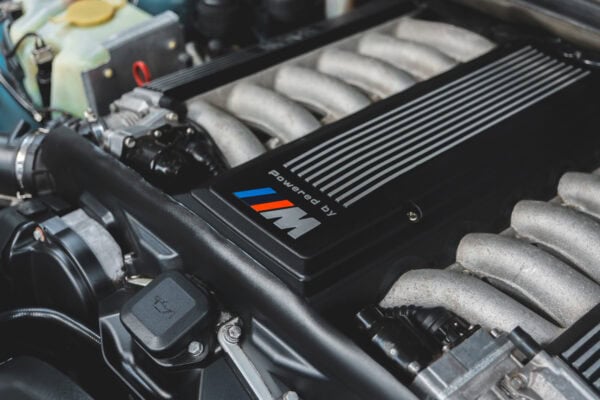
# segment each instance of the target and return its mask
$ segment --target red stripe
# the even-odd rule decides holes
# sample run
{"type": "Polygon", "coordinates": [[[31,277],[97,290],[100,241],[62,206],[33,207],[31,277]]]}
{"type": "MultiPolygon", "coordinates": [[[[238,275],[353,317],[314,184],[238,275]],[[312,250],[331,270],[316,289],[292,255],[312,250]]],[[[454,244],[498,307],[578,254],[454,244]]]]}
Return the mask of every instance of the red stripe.
{"type": "Polygon", "coordinates": [[[295,205],[291,202],[287,200],[281,200],[283,201],[278,201],[259,204],[253,205],[252,207],[255,211],[259,212],[290,207],[294,206],[295,205]]]}

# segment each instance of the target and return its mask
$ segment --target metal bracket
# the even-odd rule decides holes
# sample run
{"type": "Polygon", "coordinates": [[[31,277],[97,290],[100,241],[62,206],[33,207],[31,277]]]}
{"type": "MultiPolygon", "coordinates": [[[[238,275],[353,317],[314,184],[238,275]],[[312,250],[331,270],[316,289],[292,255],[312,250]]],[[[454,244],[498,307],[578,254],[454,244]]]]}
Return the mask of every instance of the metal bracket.
{"type": "Polygon", "coordinates": [[[221,326],[218,331],[217,339],[221,347],[231,363],[235,367],[240,378],[256,400],[276,400],[253,363],[244,352],[239,345],[243,332],[239,322],[239,318],[234,318],[221,326]]]}

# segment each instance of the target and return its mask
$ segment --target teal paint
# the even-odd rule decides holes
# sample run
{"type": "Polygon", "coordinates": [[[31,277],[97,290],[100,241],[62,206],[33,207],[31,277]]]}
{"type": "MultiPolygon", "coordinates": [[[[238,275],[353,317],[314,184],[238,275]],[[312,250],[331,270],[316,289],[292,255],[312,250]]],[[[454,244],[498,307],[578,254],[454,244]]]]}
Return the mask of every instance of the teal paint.
{"type": "MultiPolygon", "coordinates": [[[[4,88],[0,86],[0,133],[11,132],[21,120],[26,120],[32,125],[34,125],[33,121],[26,111],[25,112],[4,88]]],[[[2,55],[0,55],[0,69],[5,73],[7,73],[6,61],[2,55]]],[[[4,29],[3,24],[0,24],[0,41],[3,40],[3,35],[4,29]]]]}

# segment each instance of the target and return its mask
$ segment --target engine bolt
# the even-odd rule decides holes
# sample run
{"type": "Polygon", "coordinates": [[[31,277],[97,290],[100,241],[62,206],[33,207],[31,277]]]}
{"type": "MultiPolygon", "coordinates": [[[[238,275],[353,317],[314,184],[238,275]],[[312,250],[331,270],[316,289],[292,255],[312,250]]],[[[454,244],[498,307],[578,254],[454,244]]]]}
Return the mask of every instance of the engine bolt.
{"type": "Polygon", "coordinates": [[[158,130],[154,130],[153,132],[153,136],[156,138],[158,138],[162,137],[163,134],[162,131],[158,130]]]}
{"type": "Polygon", "coordinates": [[[415,374],[415,375],[418,374],[421,369],[421,365],[416,361],[412,361],[408,366],[408,368],[411,372],[415,374]]]}
{"type": "Polygon", "coordinates": [[[39,226],[35,228],[33,232],[33,237],[36,241],[41,242],[45,242],[46,240],[46,236],[44,230],[40,227],[39,226]]]}
{"type": "Polygon", "coordinates": [[[498,329],[495,328],[490,331],[490,335],[495,338],[501,337],[502,333],[503,332],[498,329]]]}
{"type": "Polygon", "coordinates": [[[112,79],[114,75],[114,72],[112,68],[105,68],[103,71],[103,76],[107,79],[112,79]]]}
{"type": "Polygon", "coordinates": [[[288,391],[282,396],[282,400],[300,400],[300,398],[298,394],[296,392],[292,391],[288,391]]]}
{"type": "Polygon", "coordinates": [[[172,122],[177,122],[179,121],[179,117],[176,113],[172,112],[169,112],[165,117],[167,121],[172,122]]]}
{"type": "Polygon", "coordinates": [[[511,376],[509,379],[509,383],[512,388],[516,390],[519,390],[524,388],[527,384],[526,378],[519,374],[518,374],[511,376]]]}
{"type": "Polygon", "coordinates": [[[407,214],[408,219],[411,223],[415,223],[419,222],[420,218],[419,214],[417,212],[413,211],[409,211],[407,214]]]}
{"type": "Polygon", "coordinates": [[[123,258],[124,264],[129,266],[133,265],[135,257],[135,254],[133,253],[128,253],[123,256],[123,258]]]}
{"type": "Polygon", "coordinates": [[[192,341],[188,346],[188,353],[194,356],[198,356],[199,355],[204,351],[204,347],[203,344],[197,341],[192,341]]]}
{"type": "Polygon", "coordinates": [[[129,148],[130,149],[134,148],[136,146],[136,142],[135,138],[131,137],[128,137],[124,139],[124,143],[125,147],[129,148]]]}
{"type": "Polygon", "coordinates": [[[238,343],[242,335],[242,330],[240,326],[238,325],[232,325],[227,328],[226,334],[227,332],[227,340],[231,342],[232,343],[238,343]]]}

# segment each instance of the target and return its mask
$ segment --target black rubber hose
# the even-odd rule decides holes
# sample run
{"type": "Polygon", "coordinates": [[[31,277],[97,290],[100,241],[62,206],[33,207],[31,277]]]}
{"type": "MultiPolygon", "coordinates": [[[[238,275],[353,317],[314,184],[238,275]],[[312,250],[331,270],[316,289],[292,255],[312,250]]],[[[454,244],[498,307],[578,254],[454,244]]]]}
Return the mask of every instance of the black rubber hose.
{"type": "Polygon", "coordinates": [[[9,324],[15,322],[26,320],[43,322],[57,325],[65,329],[97,347],[101,346],[101,340],[99,335],[81,323],[60,312],[54,310],[42,308],[21,308],[0,313],[0,324],[9,324]]]}
{"type": "Polygon", "coordinates": [[[17,149],[11,148],[0,143],[0,194],[11,195],[9,194],[14,194],[19,190],[15,172],[15,162],[17,151],[17,149]]]}

